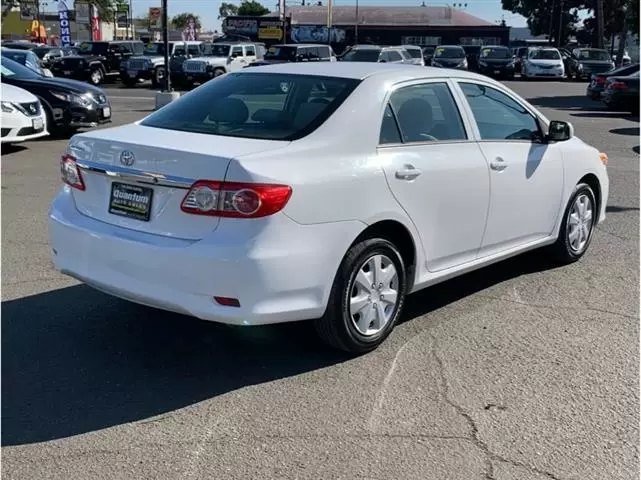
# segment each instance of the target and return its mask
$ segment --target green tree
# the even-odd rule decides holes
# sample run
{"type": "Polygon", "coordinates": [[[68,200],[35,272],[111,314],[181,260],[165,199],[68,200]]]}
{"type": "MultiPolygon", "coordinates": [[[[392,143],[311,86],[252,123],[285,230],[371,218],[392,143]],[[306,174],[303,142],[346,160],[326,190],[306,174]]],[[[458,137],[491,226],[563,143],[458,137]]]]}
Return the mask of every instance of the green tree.
{"type": "Polygon", "coordinates": [[[184,30],[187,26],[189,17],[193,17],[195,20],[197,30],[201,28],[201,21],[199,16],[191,13],[182,13],[175,16],[171,19],[171,23],[175,29],[184,30]]]}
{"type": "Polygon", "coordinates": [[[238,10],[238,15],[243,16],[262,16],[270,13],[270,10],[255,0],[243,0],[238,10]]]}
{"type": "Polygon", "coordinates": [[[223,19],[229,16],[234,16],[238,15],[238,7],[232,3],[222,2],[219,8],[219,12],[218,19],[219,20],[223,19]]]}
{"type": "Polygon", "coordinates": [[[502,5],[503,9],[523,16],[527,19],[527,24],[533,35],[547,35],[556,40],[561,36],[559,44],[563,45],[569,36],[573,34],[577,29],[578,17],[577,10],[586,8],[590,2],[594,2],[597,0],[502,0],[502,5]],[[563,29],[559,36],[559,28],[563,29]]]}

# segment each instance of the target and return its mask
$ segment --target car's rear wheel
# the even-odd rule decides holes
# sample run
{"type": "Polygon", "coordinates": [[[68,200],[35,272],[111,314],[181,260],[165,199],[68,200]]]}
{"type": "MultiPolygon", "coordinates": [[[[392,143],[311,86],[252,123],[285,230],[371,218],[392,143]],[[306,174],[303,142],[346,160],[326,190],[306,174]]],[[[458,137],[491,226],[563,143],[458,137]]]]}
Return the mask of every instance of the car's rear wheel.
{"type": "Polygon", "coordinates": [[[571,263],[580,259],[586,252],[592,239],[598,216],[598,207],[593,190],[590,186],[584,183],[580,183],[575,188],[566,207],[558,238],[551,248],[554,257],[561,263],[571,263]]]}
{"type": "Polygon", "coordinates": [[[369,352],[379,346],[392,331],[400,316],[404,305],[407,292],[407,273],[402,257],[395,245],[383,238],[373,238],[358,242],[351,247],[345,256],[339,268],[331,290],[327,309],[323,317],[315,321],[316,331],[325,342],[338,349],[357,354],[369,352]]]}

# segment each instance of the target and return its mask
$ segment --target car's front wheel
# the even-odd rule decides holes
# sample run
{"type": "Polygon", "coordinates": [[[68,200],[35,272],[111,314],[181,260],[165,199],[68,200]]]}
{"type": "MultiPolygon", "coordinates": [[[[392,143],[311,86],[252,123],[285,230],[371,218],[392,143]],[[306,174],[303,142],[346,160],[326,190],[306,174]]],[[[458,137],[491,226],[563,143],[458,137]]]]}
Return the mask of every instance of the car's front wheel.
{"type": "Polygon", "coordinates": [[[93,85],[97,86],[101,84],[104,78],[104,76],[101,69],[97,67],[91,70],[90,75],[90,83],[93,85]]]}
{"type": "Polygon", "coordinates": [[[315,327],[320,337],[331,346],[352,353],[361,354],[373,350],[381,344],[393,329],[401,314],[407,292],[407,278],[406,267],[400,253],[394,244],[383,238],[372,238],[355,243],[346,254],[339,268],[331,290],[327,309],[323,317],[315,321],[315,327]]]}
{"type": "Polygon", "coordinates": [[[598,207],[593,190],[590,186],[584,183],[579,183],[575,188],[567,205],[557,241],[552,247],[552,253],[560,263],[571,263],[580,259],[586,252],[592,239],[598,216],[598,207]]]}

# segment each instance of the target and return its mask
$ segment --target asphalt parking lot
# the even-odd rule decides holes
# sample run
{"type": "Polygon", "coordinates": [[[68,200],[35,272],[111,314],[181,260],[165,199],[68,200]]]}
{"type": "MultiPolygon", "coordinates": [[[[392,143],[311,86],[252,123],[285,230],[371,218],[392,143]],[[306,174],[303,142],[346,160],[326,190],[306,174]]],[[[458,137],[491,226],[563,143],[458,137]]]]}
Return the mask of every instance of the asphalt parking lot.
{"type": "MultiPolygon", "coordinates": [[[[59,157],[67,141],[46,139],[2,150],[2,444],[4,479],[184,479],[567,480],[628,480],[639,476],[639,117],[603,111],[599,103],[584,98],[584,83],[513,82],[509,85],[552,118],[572,121],[577,135],[608,154],[611,186],[606,222],[599,226],[587,256],[573,266],[551,269],[541,255],[531,253],[410,296],[405,320],[379,350],[354,360],[329,351],[317,342],[306,323],[247,329],[227,327],[136,306],[92,290],[53,271],[49,258],[46,219],[48,206],[59,185],[59,157]]],[[[135,121],[154,109],[153,91],[108,87],[116,124],[135,121]]]]}

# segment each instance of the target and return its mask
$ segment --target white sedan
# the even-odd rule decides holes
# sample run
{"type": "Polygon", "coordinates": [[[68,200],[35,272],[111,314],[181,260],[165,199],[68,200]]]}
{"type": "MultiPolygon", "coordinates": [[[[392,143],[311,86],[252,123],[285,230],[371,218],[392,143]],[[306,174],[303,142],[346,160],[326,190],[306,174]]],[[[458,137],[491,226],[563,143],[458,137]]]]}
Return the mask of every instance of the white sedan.
{"type": "Polygon", "coordinates": [[[312,62],[305,64],[281,64],[227,74],[209,82],[134,124],[75,135],[62,158],[63,186],[50,207],[49,222],[53,262],[60,271],[109,294],[143,304],[212,321],[248,326],[307,319],[313,320],[321,337],[334,347],[358,353],[375,349],[398,323],[406,296],[438,282],[542,246],[562,264],[579,260],[588,249],[596,224],[604,220],[609,186],[605,155],[574,136],[571,124],[550,120],[505,86],[486,77],[462,71],[356,62],[312,62]]]}
{"type": "Polygon", "coordinates": [[[46,123],[46,115],[38,98],[29,92],[25,90],[15,86],[4,83],[0,85],[0,95],[2,111],[1,118],[1,124],[2,128],[1,137],[1,143],[18,143],[49,135],[46,123]]]}

